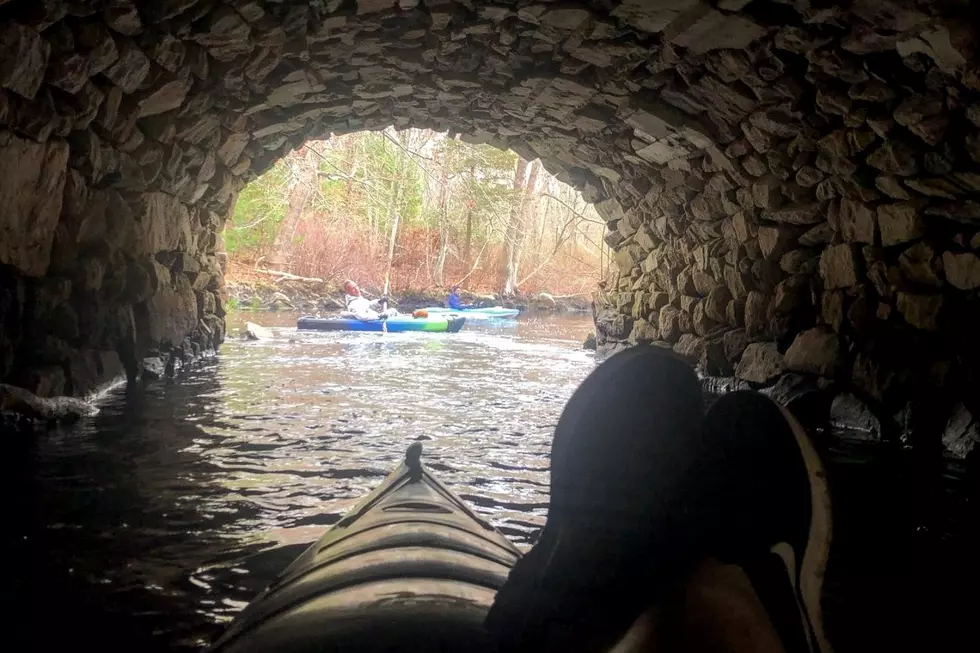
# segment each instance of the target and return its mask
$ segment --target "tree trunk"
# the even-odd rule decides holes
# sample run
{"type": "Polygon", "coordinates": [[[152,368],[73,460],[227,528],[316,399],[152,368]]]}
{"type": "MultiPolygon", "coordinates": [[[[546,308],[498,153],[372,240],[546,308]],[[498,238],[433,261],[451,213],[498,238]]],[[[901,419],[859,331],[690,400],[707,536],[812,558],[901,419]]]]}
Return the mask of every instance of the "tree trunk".
{"type": "Polygon", "coordinates": [[[439,232],[440,240],[438,253],[434,271],[434,278],[435,284],[439,287],[445,287],[444,276],[445,261],[449,244],[449,232],[447,216],[447,178],[445,166],[440,166],[440,180],[441,184],[439,194],[439,232]]]}
{"type": "Polygon", "coordinates": [[[305,146],[298,151],[295,159],[293,172],[295,177],[295,181],[289,193],[287,210],[283,219],[278,228],[273,245],[272,260],[281,265],[288,263],[295,234],[303,213],[312,194],[317,177],[317,164],[310,155],[309,147],[305,146]]]}
{"type": "Polygon", "coordinates": [[[524,248],[524,244],[528,227],[528,215],[531,209],[535,204],[535,197],[537,177],[541,162],[537,159],[530,163],[522,201],[520,208],[520,216],[517,230],[515,234],[515,259],[513,269],[515,293],[518,288],[518,272],[524,248]]]}
{"type": "Polygon", "coordinates": [[[518,158],[516,165],[513,186],[513,196],[508,224],[505,233],[503,294],[510,297],[516,293],[517,272],[518,238],[525,194],[525,186],[528,164],[523,158],[518,158]]]}
{"type": "MultiPolygon", "coordinates": [[[[472,256],[473,211],[473,201],[470,197],[467,201],[467,208],[464,246],[463,253],[464,267],[470,268],[472,256]]],[[[470,176],[471,180],[475,179],[475,173],[476,167],[474,163],[470,169],[470,176]]]]}
{"type": "Polygon", "coordinates": [[[468,207],[466,217],[465,237],[463,255],[464,267],[469,267],[471,263],[472,249],[471,251],[472,243],[473,215],[472,207],[468,207]]]}

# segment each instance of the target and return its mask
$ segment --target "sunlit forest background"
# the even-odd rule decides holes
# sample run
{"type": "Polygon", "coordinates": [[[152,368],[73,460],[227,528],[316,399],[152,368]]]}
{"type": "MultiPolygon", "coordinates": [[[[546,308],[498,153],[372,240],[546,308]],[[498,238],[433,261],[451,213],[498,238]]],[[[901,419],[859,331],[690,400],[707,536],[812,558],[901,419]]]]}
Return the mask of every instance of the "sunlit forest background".
{"type": "Polygon", "coordinates": [[[368,288],[381,288],[388,274],[393,292],[433,290],[459,284],[470,290],[511,295],[543,292],[568,296],[587,294],[610,269],[609,250],[603,241],[605,224],[579,193],[544,170],[539,161],[527,162],[512,152],[466,142],[424,129],[389,130],[357,133],[305,144],[243,190],[223,236],[231,267],[229,274],[251,270],[274,270],[331,281],[352,278],[368,288]]]}

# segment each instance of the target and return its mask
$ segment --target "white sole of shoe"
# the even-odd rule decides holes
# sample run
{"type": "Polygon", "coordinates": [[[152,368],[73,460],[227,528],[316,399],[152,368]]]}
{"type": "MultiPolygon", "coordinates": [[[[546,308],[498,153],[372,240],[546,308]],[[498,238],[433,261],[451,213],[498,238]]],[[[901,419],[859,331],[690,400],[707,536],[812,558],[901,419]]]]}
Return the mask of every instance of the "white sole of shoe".
{"type": "Polygon", "coordinates": [[[795,437],[807,468],[811,497],[811,526],[801,566],[800,586],[798,592],[803,604],[806,621],[813,629],[813,637],[819,650],[813,653],[833,653],[825,634],[821,601],[824,578],[832,535],[831,500],[824,467],[808,435],[793,415],[784,406],[779,406],[795,437]]]}

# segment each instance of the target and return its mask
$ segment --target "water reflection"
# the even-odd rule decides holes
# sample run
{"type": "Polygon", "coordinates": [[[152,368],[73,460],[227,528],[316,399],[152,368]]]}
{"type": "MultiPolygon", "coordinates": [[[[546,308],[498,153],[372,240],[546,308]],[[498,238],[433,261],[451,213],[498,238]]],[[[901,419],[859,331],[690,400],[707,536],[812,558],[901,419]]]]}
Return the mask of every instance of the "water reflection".
{"type": "MultiPolygon", "coordinates": [[[[277,327],[272,341],[244,342],[229,339],[221,355],[177,382],[114,397],[98,417],[22,444],[15,473],[21,510],[13,534],[28,564],[15,575],[14,590],[25,595],[26,649],[92,645],[100,648],[154,650],[198,647],[228,620],[291,559],[383,477],[414,439],[425,439],[426,460],[450,486],[517,543],[526,543],[546,517],[550,436],[564,402],[595,362],[579,345],[591,326],[588,317],[520,319],[515,325],[473,324],[458,334],[364,334],[295,332],[295,315],[266,314],[251,320],[277,327]]],[[[244,319],[230,315],[232,333],[244,319]]]]}

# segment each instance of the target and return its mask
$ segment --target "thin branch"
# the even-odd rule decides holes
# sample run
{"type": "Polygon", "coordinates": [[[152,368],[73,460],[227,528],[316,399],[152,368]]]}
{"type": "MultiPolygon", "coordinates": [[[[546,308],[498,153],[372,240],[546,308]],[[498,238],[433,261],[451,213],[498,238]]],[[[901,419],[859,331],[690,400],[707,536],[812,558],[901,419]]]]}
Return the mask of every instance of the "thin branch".
{"type": "Polygon", "coordinates": [[[544,193],[540,196],[543,198],[550,198],[563,205],[578,217],[584,221],[596,224],[606,225],[606,222],[586,216],[578,211],[573,207],[563,200],[549,193],[544,193]]]}

